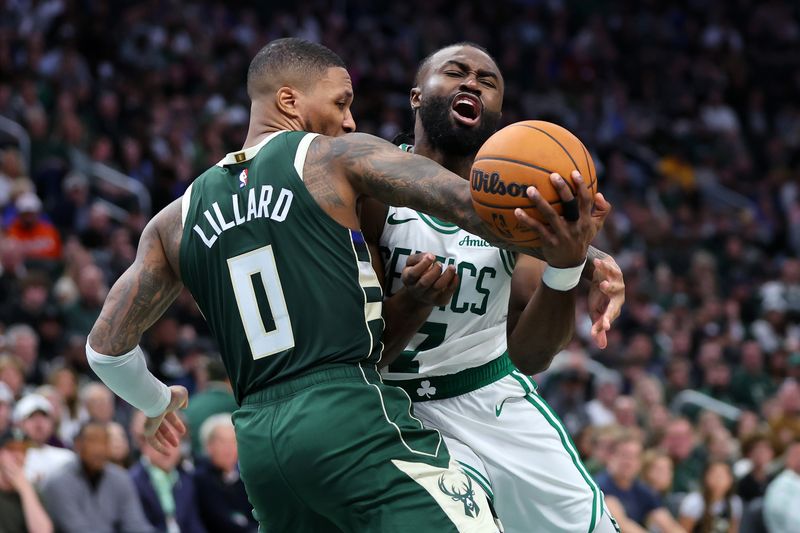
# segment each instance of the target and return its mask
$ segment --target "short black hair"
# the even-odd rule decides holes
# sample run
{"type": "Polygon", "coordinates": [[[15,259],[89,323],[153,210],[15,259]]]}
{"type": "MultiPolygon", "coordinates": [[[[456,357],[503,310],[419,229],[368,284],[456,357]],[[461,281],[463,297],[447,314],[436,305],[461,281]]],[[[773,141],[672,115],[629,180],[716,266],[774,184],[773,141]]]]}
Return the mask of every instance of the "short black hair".
{"type": "Polygon", "coordinates": [[[270,92],[286,84],[303,88],[314,82],[326,72],[329,68],[336,67],[346,68],[344,61],[335,53],[323,45],[302,39],[294,38],[282,38],[270,42],[257,53],[249,65],[247,77],[247,87],[248,95],[252,99],[265,92],[270,92]]]}
{"type": "Polygon", "coordinates": [[[78,430],[73,440],[79,440],[83,438],[87,430],[94,428],[99,428],[107,431],[109,424],[95,420],[89,420],[84,422],[80,425],[78,430]]]}
{"type": "Polygon", "coordinates": [[[425,71],[434,55],[447,48],[464,47],[469,47],[477,49],[484,53],[497,65],[497,61],[486,48],[476,43],[468,41],[462,41],[441,47],[427,55],[419,64],[414,79],[414,85],[419,86],[423,72],[425,71]]]}

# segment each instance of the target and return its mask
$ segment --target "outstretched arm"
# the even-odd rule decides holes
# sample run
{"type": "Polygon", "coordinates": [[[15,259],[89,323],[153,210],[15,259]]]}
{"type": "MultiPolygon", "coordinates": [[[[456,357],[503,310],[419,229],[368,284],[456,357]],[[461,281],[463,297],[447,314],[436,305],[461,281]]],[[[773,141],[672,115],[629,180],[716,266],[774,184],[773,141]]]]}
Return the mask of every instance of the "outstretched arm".
{"type": "Polygon", "coordinates": [[[454,223],[460,227],[502,248],[542,257],[541,250],[512,245],[498,238],[474,211],[467,181],[425,157],[404,152],[388,142],[368,134],[354,133],[338,137],[319,137],[310,146],[305,165],[305,174],[334,172],[345,177],[357,194],[375,198],[388,205],[409,207],[454,223]]]}
{"type": "Polygon", "coordinates": [[[99,316],[88,337],[86,348],[89,364],[101,380],[116,394],[148,416],[144,433],[151,445],[160,451],[169,446],[177,446],[185,428],[174,411],[186,405],[188,394],[184,387],[168,387],[157,379],[147,368],[144,355],[138,344],[144,331],[154,323],[177,297],[182,287],[178,272],[177,258],[181,227],[180,218],[180,201],[176,201],[158,214],[146,227],[141,237],[135,261],[113,286],[99,316]]]}

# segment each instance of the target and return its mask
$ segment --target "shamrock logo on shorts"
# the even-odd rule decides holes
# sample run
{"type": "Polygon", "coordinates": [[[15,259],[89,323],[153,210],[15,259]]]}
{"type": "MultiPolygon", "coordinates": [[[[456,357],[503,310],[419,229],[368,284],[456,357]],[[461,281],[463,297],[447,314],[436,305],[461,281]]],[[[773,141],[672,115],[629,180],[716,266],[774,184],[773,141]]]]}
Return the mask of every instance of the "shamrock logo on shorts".
{"type": "Polygon", "coordinates": [[[417,393],[420,397],[424,396],[429,398],[436,394],[436,387],[432,387],[429,380],[425,380],[420,383],[420,388],[417,389],[417,393]]]}

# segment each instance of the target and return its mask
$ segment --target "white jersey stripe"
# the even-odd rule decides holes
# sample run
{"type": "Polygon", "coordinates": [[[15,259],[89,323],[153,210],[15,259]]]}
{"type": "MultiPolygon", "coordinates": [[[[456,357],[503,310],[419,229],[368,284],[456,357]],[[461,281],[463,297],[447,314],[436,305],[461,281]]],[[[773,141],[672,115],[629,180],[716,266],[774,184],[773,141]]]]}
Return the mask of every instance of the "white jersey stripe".
{"type": "Polygon", "coordinates": [[[303,171],[307,153],[311,143],[319,135],[315,133],[309,133],[303,137],[298,145],[294,161],[294,167],[302,182],[304,178],[303,171]]]}

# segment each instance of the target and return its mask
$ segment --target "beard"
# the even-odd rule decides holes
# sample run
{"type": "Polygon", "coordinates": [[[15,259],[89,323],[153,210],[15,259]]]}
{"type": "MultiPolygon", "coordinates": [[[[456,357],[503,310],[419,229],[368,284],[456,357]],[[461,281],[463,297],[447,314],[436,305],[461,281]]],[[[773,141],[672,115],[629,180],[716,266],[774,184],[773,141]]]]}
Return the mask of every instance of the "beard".
{"type": "Polygon", "coordinates": [[[475,154],[483,144],[496,130],[501,117],[500,112],[494,112],[483,109],[478,124],[472,127],[467,127],[455,122],[451,116],[452,103],[455,97],[436,96],[423,99],[419,109],[421,123],[426,134],[431,147],[444,153],[459,156],[464,156],[475,154]]]}

